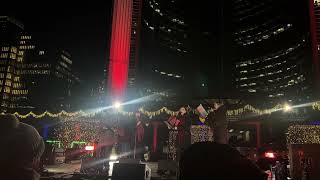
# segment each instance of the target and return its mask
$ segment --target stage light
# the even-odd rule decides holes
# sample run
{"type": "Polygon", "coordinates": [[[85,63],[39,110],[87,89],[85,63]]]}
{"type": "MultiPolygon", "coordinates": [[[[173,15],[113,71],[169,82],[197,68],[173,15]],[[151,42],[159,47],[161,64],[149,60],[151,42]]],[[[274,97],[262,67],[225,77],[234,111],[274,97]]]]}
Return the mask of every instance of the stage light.
{"type": "Polygon", "coordinates": [[[109,159],[112,160],[117,160],[118,158],[118,156],[116,155],[111,155],[109,159]]]}
{"type": "Polygon", "coordinates": [[[94,146],[85,146],[85,150],[88,151],[93,151],[94,150],[94,146]]]}
{"type": "Polygon", "coordinates": [[[275,154],[272,152],[266,152],[265,155],[266,158],[271,158],[271,159],[275,158],[275,154]]]}
{"type": "Polygon", "coordinates": [[[289,104],[285,104],[284,107],[284,111],[287,112],[291,111],[292,109],[292,108],[289,104]]]}
{"type": "Polygon", "coordinates": [[[118,101],[114,102],[113,108],[114,107],[116,109],[120,109],[121,107],[121,103],[118,101]]]}

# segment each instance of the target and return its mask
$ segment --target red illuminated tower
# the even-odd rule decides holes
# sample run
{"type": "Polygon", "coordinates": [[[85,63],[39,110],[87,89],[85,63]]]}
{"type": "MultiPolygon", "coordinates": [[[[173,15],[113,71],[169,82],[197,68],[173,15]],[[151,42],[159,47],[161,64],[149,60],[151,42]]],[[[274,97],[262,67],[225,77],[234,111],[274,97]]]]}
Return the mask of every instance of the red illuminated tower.
{"type": "Polygon", "coordinates": [[[134,86],[135,78],[135,72],[138,59],[138,48],[140,35],[141,13],[142,4],[142,0],[114,0],[113,9],[112,27],[110,47],[110,56],[108,76],[108,87],[109,95],[112,100],[120,100],[124,98],[128,85],[130,87],[134,86]]]}

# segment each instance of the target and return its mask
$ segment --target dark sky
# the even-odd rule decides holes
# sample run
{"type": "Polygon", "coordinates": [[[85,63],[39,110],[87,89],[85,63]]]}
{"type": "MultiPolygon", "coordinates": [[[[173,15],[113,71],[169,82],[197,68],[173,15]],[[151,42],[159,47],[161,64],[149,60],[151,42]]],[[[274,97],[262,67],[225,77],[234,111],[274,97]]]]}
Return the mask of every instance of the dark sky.
{"type": "Polygon", "coordinates": [[[0,6],[0,15],[9,15],[14,17],[21,21],[25,26],[25,30],[33,35],[34,39],[40,42],[41,46],[53,50],[56,48],[63,48],[69,51],[73,55],[74,69],[75,73],[79,76],[84,83],[88,83],[93,85],[103,78],[103,72],[108,56],[108,40],[110,31],[111,11],[111,0],[107,0],[103,2],[84,1],[87,3],[83,3],[80,1],[51,1],[51,4],[47,1],[21,2],[16,2],[0,6]]]}

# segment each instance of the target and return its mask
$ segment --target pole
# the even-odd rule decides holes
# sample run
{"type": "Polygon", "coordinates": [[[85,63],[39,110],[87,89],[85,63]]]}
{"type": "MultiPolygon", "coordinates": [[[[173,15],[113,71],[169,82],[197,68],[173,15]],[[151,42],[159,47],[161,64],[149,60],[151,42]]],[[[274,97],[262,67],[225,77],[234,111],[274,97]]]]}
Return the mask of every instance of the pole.
{"type": "Polygon", "coordinates": [[[134,148],[134,159],[136,159],[136,152],[137,138],[137,127],[135,131],[135,135],[134,148]]]}

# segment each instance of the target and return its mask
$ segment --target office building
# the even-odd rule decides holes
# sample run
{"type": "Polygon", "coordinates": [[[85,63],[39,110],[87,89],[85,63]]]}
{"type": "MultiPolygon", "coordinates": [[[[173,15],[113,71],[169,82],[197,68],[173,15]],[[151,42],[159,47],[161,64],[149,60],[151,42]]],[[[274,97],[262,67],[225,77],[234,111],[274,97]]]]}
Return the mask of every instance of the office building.
{"type": "Polygon", "coordinates": [[[25,85],[22,81],[20,70],[18,66],[23,63],[24,55],[26,51],[33,48],[33,46],[25,45],[27,41],[32,38],[29,36],[24,36],[23,33],[24,28],[23,24],[13,18],[6,16],[0,16],[0,40],[1,38],[0,47],[0,59],[1,57],[0,70],[0,94],[1,112],[11,112],[17,109],[26,108],[25,100],[28,93],[28,91],[25,87],[25,85]]]}
{"type": "MultiPolygon", "coordinates": [[[[275,0],[254,1],[250,0],[234,0],[232,4],[235,27],[234,38],[236,59],[235,68],[235,86],[241,92],[242,98],[250,102],[261,105],[268,106],[286,102],[291,103],[299,103],[310,100],[312,92],[312,87],[310,53],[310,43],[308,34],[307,21],[304,21],[307,16],[306,11],[296,11],[285,9],[286,4],[275,0]]],[[[303,2],[291,2],[292,7],[298,7],[301,9],[307,5],[303,2]]]]}

